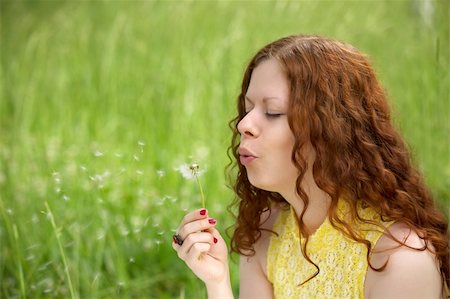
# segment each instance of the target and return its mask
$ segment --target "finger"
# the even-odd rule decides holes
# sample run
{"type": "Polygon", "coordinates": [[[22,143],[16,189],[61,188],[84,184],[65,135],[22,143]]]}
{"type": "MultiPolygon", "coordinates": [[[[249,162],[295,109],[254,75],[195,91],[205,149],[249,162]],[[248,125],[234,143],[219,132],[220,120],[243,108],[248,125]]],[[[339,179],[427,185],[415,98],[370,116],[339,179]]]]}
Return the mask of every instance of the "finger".
{"type": "Polygon", "coordinates": [[[184,241],[182,246],[177,245],[173,245],[174,249],[178,251],[178,255],[181,259],[186,260],[186,258],[189,252],[195,245],[195,244],[202,243],[207,243],[211,245],[216,243],[218,239],[214,237],[211,233],[207,232],[197,232],[199,233],[195,233],[188,235],[188,236],[184,241]]]}
{"type": "Polygon", "coordinates": [[[208,211],[204,208],[200,209],[198,209],[192,212],[185,215],[182,220],[180,224],[180,228],[181,227],[193,221],[200,220],[198,219],[203,219],[207,217],[208,211]]]}
{"type": "Polygon", "coordinates": [[[207,243],[195,243],[190,249],[187,253],[186,257],[185,258],[185,262],[188,264],[199,260],[203,254],[205,254],[209,252],[211,248],[211,244],[207,243]]]}
{"type": "Polygon", "coordinates": [[[217,220],[213,218],[206,218],[204,219],[198,220],[190,222],[181,227],[178,231],[178,233],[183,241],[191,234],[207,230],[212,228],[217,224],[217,220]]]}

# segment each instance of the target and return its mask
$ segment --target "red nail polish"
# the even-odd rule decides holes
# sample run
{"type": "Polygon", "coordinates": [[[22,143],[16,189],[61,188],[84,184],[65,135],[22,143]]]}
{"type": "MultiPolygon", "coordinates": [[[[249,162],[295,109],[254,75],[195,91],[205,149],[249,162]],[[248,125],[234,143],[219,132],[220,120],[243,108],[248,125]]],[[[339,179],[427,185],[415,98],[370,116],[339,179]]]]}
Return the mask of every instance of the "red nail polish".
{"type": "Polygon", "coordinates": [[[206,216],[206,209],[202,209],[201,211],[200,209],[200,215],[204,216],[205,214],[206,216]]]}
{"type": "Polygon", "coordinates": [[[217,243],[218,241],[218,239],[214,237],[213,241],[215,242],[213,243],[217,243]]]}
{"type": "Polygon", "coordinates": [[[215,219],[211,218],[207,220],[209,221],[208,222],[211,224],[216,224],[217,221],[215,219]]]}

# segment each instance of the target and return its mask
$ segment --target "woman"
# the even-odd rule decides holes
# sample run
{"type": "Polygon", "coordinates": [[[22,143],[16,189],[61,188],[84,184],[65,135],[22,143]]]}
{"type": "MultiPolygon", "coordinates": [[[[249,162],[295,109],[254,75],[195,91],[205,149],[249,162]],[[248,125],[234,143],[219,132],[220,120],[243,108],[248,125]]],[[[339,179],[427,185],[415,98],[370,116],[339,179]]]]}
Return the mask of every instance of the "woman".
{"type": "MultiPolygon", "coordinates": [[[[256,54],[247,67],[238,99],[238,115],[231,123],[234,134],[230,148],[237,162],[238,172],[234,186],[239,210],[231,246],[232,250],[240,254],[240,298],[441,298],[446,296],[446,286],[449,282],[449,263],[448,222],[436,208],[419,172],[412,166],[406,146],[392,125],[386,96],[365,56],[351,46],[340,42],[315,36],[289,36],[267,45],[256,54]]],[[[232,298],[226,245],[207,210],[203,209],[185,215],[174,237],[173,247],[196,275],[205,282],[209,298],[232,298]]]]}

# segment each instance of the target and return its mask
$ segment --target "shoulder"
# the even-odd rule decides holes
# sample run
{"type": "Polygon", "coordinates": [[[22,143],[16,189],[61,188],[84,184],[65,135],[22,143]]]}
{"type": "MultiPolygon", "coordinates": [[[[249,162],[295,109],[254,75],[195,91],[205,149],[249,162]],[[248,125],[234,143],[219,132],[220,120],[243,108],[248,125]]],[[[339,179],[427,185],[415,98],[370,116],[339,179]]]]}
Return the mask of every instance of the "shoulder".
{"type": "Polygon", "coordinates": [[[379,240],[373,250],[371,258],[371,264],[375,269],[380,268],[386,265],[384,271],[376,271],[370,268],[368,270],[365,285],[367,298],[439,298],[441,294],[441,278],[438,264],[433,253],[431,243],[425,250],[425,241],[413,230],[403,223],[394,223],[388,230],[379,240]],[[400,245],[388,235],[390,234],[398,240],[405,243],[405,245],[400,245]]]}
{"type": "Polygon", "coordinates": [[[270,239],[273,234],[271,231],[281,210],[280,206],[277,205],[262,213],[260,218],[262,231],[261,233],[261,237],[254,245],[255,255],[249,257],[245,256],[241,256],[239,269],[240,275],[240,298],[272,298],[273,291],[272,286],[267,277],[267,251],[270,243],[270,239]]]}
{"type": "Polygon", "coordinates": [[[273,230],[274,225],[280,213],[283,209],[283,206],[277,204],[277,205],[272,206],[270,210],[269,209],[263,212],[260,217],[261,236],[258,240],[254,245],[255,255],[246,259],[252,260],[251,259],[255,260],[263,266],[265,266],[265,262],[267,254],[267,252],[270,242],[271,237],[274,235],[273,230]]]}

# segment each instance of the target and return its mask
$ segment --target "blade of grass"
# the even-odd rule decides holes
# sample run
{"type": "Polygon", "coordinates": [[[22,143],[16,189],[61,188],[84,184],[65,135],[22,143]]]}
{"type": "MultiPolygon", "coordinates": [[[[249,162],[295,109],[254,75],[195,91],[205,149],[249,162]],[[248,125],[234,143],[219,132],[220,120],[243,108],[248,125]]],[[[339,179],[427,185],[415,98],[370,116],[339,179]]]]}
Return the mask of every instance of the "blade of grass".
{"type": "Polygon", "coordinates": [[[70,275],[68,266],[63,248],[60,239],[57,227],[54,218],[53,214],[47,202],[48,201],[45,201],[45,205],[51,222],[51,224],[55,234],[59,249],[63,263],[64,267],[64,271],[66,275],[67,281],[72,299],[78,298],[75,294],[70,275]]]}

